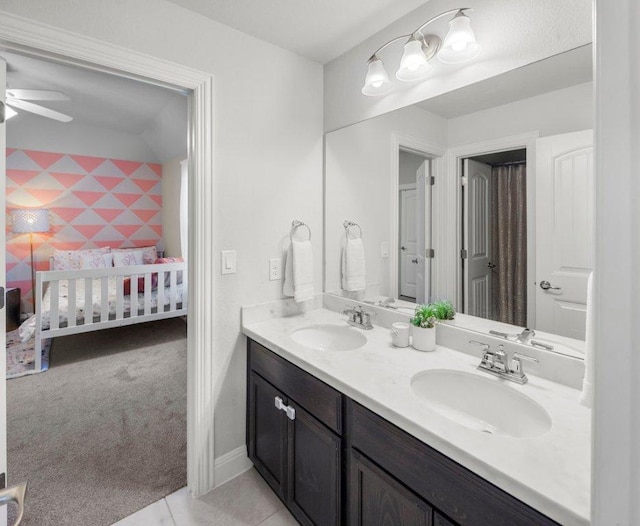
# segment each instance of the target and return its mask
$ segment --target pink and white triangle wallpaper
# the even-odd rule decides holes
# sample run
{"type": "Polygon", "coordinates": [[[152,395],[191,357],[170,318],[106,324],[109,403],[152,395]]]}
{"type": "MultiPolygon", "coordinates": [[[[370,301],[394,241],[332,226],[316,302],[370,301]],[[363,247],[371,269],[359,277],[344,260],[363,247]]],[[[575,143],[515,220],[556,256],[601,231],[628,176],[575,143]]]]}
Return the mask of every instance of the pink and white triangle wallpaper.
{"type": "Polygon", "coordinates": [[[7,149],[6,207],[7,211],[7,234],[6,257],[7,287],[19,287],[24,305],[32,305],[29,235],[12,233],[9,211],[15,208],[49,208],[50,233],[33,235],[36,270],[48,270],[53,249],[86,249],[107,246],[122,248],[155,245],[162,238],[162,195],[161,188],[162,172],[160,164],[28,150],[7,149]]]}

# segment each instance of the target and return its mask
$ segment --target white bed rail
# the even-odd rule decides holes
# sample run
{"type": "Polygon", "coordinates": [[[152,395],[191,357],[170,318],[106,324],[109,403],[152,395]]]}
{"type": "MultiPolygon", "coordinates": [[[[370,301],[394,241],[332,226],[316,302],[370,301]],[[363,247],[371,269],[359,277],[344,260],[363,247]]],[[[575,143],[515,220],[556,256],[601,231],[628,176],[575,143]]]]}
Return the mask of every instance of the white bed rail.
{"type": "Polygon", "coordinates": [[[93,269],[57,271],[41,271],[36,273],[35,315],[36,319],[35,344],[35,371],[41,370],[41,351],[43,339],[180,316],[187,314],[188,298],[187,266],[185,262],[93,269]],[[47,285],[49,289],[49,327],[43,325],[43,293],[47,285]],[[68,292],[66,316],[61,316],[60,282],[66,282],[68,292]],[[125,295],[125,281],[129,277],[130,295],[125,295]],[[84,294],[78,297],[79,284],[84,290],[84,294]],[[124,307],[128,297],[129,309],[124,307]],[[143,287],[139,287],[139,279],[144,283],[143,287]],[[157,288],[153,286],[155,280],[157,275],[157,288]],[[178,283],[180,274],[183,283],[178,283]],[[82,301],[78,308],[78,300],[82,301]],[[113,286],[115,279],[115,294],[113,286]]]}

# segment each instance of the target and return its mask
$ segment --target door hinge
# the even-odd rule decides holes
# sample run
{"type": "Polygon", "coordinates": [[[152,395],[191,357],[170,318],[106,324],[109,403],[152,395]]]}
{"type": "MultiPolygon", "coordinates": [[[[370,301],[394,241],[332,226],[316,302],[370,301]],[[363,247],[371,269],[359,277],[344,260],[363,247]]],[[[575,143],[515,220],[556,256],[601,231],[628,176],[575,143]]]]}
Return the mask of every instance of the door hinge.
{"type": "Polygon", "coordinates": [[[467,259],[468,254],[466,249],[461,249],[460,254],[461,259],[467,259]]]}
{"type": "Polygon", "coordinates": [[[461,186],[467,186],[468,180],[467,176],[461,176],[461,186]]]}
{"type": "Polygon", "coordinates": [[[427,248],[429,249],[425,249],[425,258],[431,259],[435,257],[435,252],[433,248],[427,248]]]}
{"type": "Polygon", "coordinates": [[[429,183],[432,187],[435,183],[435,176],[430,176],[429,179],[429,183]]]}

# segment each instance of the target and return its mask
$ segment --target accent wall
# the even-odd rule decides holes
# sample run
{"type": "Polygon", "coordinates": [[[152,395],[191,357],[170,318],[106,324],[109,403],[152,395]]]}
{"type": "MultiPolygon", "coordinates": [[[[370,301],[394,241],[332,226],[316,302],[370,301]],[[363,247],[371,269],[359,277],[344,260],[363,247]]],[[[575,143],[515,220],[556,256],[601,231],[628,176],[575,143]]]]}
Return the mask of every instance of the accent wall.
{"type": "Polygon", "coordinates": [[[6,261],[7,287],[21,288],[23,309],[32,310],[32,294],[29,235],[11,233],[10,210],[16,208],[45,208],[49,210],[50,232],[33,235],[35,270],[49,270],[49,258],[55,249],[72,250],[109,246],[114,247],[127,247],[157,245],[162,236],[162,169],[160,164],[79,155],[7,148],[6,193],[7,227],[6,261]]]}

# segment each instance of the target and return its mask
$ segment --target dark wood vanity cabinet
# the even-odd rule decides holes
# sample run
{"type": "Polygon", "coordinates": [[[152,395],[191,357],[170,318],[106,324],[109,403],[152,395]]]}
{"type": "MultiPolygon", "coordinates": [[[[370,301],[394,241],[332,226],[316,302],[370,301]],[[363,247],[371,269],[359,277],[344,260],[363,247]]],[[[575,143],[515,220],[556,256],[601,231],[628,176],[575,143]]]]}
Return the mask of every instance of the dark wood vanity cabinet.
{"type": "Polygon", "coordinates": [[[247,431],[248,453],[256,468],[282,500],[300,523],[305,525],[332,526],[341,524],[342,439],[339,434],[342,427],[342,396],[333,389],[254,342],[249,343],[249,357],[247,431]]]}
{"type": "Polygon", "coordinates": [[[302,525],[330,526],[343,524],[360,526],[559,526],[555,522],[432,448],[363,406],[349,399],[331,387],[257,343],[249,339],[248,346],[247,440],[249,456],[258,470],[302,525]]]}

